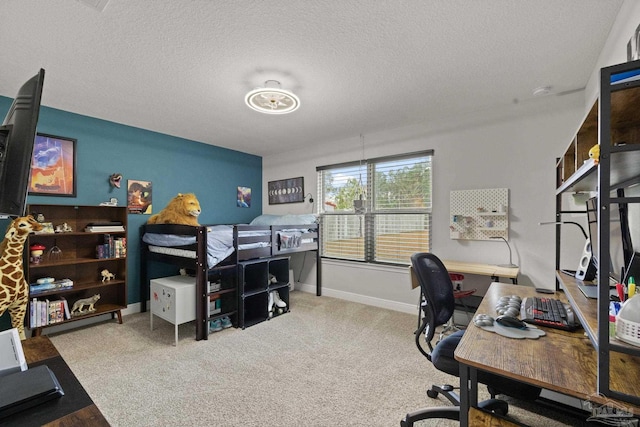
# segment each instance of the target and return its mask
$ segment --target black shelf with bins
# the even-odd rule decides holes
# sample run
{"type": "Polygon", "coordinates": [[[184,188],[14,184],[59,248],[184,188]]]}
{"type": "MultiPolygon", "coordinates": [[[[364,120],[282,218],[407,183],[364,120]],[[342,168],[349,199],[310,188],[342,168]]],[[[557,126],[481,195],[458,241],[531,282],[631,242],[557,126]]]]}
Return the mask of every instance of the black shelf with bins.
{"type": "Polygon", "coordinates": [[[289,257],[275,257],[241,262],[238,266],[238,274],[239,294],[238,303],[239,325],[243,329],[288,312],[290,308],[289,287],[289,257]],[[269,309],[269,294],[273,292],[277,292],[280,299],[285,303],[286,307],[279,309],[275,308],[270,314],[269,309]]]}
{"type": "Polygon", "coordinates": [[[207,296],[209,303],[209,314],[207,320],[212,321],[228,316],[234,327],[238,327],[238,316],[237,271],[235,268],[217,268],[209,271],[208,277],[209,287],[207,296]],[[215,309],[217,305],[220,309],[215,309]],[[217,300],[220,303],[216,304],[217,300]]]}

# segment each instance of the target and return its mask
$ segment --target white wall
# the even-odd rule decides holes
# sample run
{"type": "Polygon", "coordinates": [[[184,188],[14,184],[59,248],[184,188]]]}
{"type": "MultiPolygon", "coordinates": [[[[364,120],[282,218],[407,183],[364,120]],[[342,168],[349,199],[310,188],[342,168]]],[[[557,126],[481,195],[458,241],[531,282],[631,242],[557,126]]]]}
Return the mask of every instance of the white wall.
{"type": "MultiPolygon", "coordinates": [[[[449,239],[449,196],[451,190],[491,188],[510,188],[510,239],[515,262],[521,266],[520,284],[554,287],[554,227],[539,227],[538,222],[554,220],[555,186],[555,160],[566,147],[582,118],[582,96],[576,96],[574,100],[564,101],[551,112],[534,114],[518,119],[463,128],[432,132],[419,125],[365,136],[365,158],[430,149],[434,149],[434,198],[432,251],[442,258],[487,263],[504,263],[508,261],[508,249],[503,241],[462,241],[449,239]]],[[[411,290],[405,268],[392,268],[324,260],[323,265],[323,294],[401,310],[414,311],[417,293],[411,290]]],[[[290,177],[305,176],[305,192],[310,192],[318,204],[315,166],[360,159],[361,154],[359,135],[349,140],[335,142],[310,150],[263,158],[263,182],[290,177]]],[[[265,213],[281,214],[311,212],[311,204],[270,205],[264,200],[265,213]]],[[[308,256],[302,282],[313,285],[313,270],[306,272],[314,263],[308,256]]],[[[488,278],[466,276],[466,286],[488,285],[488,278]]],[[[300,276],[300,263],[292,262],[296,278],[300,276]]],[[[551,98],[548,105],[555,105],[551,98]]]]}
{"type": "MultiPolygon", "coordinates": [[[[549,97],[518,105],[505,106],[499,113],[508,119],[495,120],[496,112],[479,112],[471,116],[454,118],[448,123],[429,123],[365,135],[365,157],[369,158],[428,149],[434,149],[434,198],[432,251],[442,258],[487,263],[504,263],[508,261],[508,250],[503,241],[462,241],[449,239],[449,195],[451,190],[491,188],[510,188],[510,223],[509,238],[515,262],[521,266],[519,284],[551,288],[555,286],[554,269],[555,259],[554,226],[538,226],[540,221],[552,221],[555,217],[555,159],[562,155],[596,97],[600,67],[626,61],[626,44],[640,21],[640,2],[629,0],[624,5],[584,93],[561,97],[549,97]]],[[[322,264],[323,278],[323,294],[412,313],[416,310],[417,292],[411,289],[405,268],[383,267],[325,260],[322,264]]],[[[358,160],[363,154],[358,134],[348,140],[330,141],[313,149],[263,157],[263,179],[265,190],[268,181],[300,176],[305,178],[305,192],[312,194],[316,203],[320,202],[316,189],[316,166],[358,160]]],[[[303,262],[297,255],[292,261],[295,276],[303,285],[295,285],[310,292],[314,291],[315,263],[309,255],[303,262]]],[[[269,205],[264,189],[263,212],[277,214],[315,212],[314,206],[309,203],[282,205],[269,205]]],[[[563,248],[563,254],[574,254],[578,261],[582,247],[581,235],[576,229],[573,247],[563,248]]],[[[487,288],[488,278],[466,275],[465,286],[487,288]]],[[[562,267],[572,268],[571,262],[564,261],[562,267]]]]}
{"type": "Polygon", "coordinates": [[[640,22],[640,3],[636,0],[626,0],[621,8],[617,18],[606,42],[602,50],[591,76],[586,89],[586,109],[591,107],[598,96],[600,79],[600,69],[604,67],[617,64],[622,63],[627,61],[627,43],[634,33],[640,22]]]}

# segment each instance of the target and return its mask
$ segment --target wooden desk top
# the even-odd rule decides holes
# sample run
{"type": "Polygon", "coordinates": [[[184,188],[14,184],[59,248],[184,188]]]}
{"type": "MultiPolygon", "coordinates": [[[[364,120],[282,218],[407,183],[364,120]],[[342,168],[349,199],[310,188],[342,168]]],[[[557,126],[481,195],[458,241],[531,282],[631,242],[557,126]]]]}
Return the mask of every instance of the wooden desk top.
{"type": "MultiPolygon", "coordinates": [[[[463,273],[472,274],[495,277],[502,277],[512,279],[517,279],[519,272],[519,267],[502,267],[497,265],[446,260],[442,260],[442,262],[450,273],[463,273]]],[[[420,287],[416,277],[412,273],[412,266],[409,266],[412,285],[413,289],[420,287]]]]}
{"type": "Polygon", "coordinates": [[[21,341],[26,361],[28,365],[38,362],[41,362],[47,359],[60,356],[58,351],[48,337],[44,336],[38,336],[21,341]]]}
{"type": "Polygon", "coordinates": [[[503,277],[505,278],[514,279],[518,277],[519,271],[519,267],[503,267],[496,265],[447,260],[441,260],[449,272],[453,272],[473,274],[489,276],[503,277]]]}
{"type": "Polygon", "coordinates": [[[0,424],[8,426],[17,426],[76,427],[85,426],[108,427],[108,423],[102,414],[87,394],[47,336],[38,336],[21,341],[26,361],[29,367],[46,364],[56,376],[65,394],[58,399],[53,400],[17,413],[1,420],[0,424]]]}
{"type": "MultiPolygon", "coordinates": [[[[582,329],[572,332],[548,328],[542,328],[547,334],[537,340],[527,339],[511,339],[470,325],[455,352],[455,358],[464,364],[538,386],[600,405],[610,403],[612,399],[597,395],[597,353],[582,329]]],[[[640,358],[613,352],[611,359],[611,383],[613,388],[632,395],[640,395],[640,358]]],[[[495,306],[500,297],[505,295],[534,296],[547,296],[567,301],[565,294],[545,295],[539,294],[532,288],[503,283],[492,283],[476,312],[495,316],[495,306]]],[[[624,402],[616,402],[622,407],[640,415],[640,407],[624,402]]]]}

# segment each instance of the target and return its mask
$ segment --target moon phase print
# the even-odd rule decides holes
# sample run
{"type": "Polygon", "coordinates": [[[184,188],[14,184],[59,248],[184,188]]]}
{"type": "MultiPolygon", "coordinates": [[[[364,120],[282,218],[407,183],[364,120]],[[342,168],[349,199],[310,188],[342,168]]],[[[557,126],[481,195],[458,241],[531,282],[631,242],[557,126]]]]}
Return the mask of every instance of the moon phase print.
{"type": "Polygon", "coordinates": [[[304,202],[304,178],[301,177],[286,179],[268,182],[268,196],[269,204],[275,204],[298,203],[304,202]]]}

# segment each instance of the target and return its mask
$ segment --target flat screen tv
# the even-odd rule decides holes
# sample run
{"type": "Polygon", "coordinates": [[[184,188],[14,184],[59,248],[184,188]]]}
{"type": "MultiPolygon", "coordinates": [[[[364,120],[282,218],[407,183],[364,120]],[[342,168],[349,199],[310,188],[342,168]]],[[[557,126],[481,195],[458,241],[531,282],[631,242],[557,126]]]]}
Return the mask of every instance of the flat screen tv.
{"type": "Polygon", "coordinates": [[[21,86],[0,128],[0,216],[7,217],[17,217],[25,214],[30,172],[31,161],[36,134],[45,70],[41,70],[21,86]]]}

